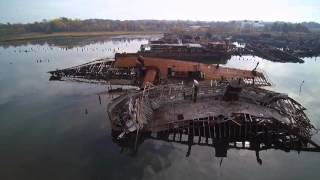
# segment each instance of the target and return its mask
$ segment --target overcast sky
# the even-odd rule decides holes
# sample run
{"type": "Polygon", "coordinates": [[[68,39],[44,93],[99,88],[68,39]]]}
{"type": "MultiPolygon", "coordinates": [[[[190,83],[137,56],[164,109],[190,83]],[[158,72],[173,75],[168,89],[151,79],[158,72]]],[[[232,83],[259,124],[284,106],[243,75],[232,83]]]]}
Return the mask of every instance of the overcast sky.
{"type": "Polygon", "coordinates": [[[59,17],[64,17],[84,19],[95,18],[129,20],[141,19],[192,20],[217,21],[242,20],[285,21],[293,22],[312,21],[320,22],[320,0],[243,0],[0,0],[0,23],[4,23],[8,22],[15,23],[19,22],[24,23],[38,21],[45,19],[51,19],[59,17]]]}

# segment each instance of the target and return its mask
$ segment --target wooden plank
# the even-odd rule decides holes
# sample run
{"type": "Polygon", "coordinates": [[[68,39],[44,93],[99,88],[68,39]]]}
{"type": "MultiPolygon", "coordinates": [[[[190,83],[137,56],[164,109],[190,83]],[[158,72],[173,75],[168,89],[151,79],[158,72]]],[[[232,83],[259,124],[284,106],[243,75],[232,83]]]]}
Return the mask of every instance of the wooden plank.
{"type": "Polygon", "coordinates": [[[208,124],[209,138],[213,141],[211,132],[211,128],[209,119],[208,118],[207,124],[208,124]]]}
{"type": "Polygon", "coordinates": [[[201,140],[201,133],[200,126],[200,122],[198,122],[197,124],[198,130],[198,134],[199,132],[198,137],[198,144],[200,144],[201,140]]]}

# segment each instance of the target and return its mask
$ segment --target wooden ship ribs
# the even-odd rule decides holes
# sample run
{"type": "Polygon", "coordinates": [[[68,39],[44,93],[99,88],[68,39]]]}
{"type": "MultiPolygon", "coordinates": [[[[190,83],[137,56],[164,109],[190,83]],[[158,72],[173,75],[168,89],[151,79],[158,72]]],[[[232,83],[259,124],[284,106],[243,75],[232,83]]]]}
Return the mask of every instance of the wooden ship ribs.
{"type": "Polygon", "coordinates": [[[224,148],[252,149],[254,145],[258,144],[255,149],[261,150],[263,149],[274,148],[286,150],[311,151],[320,151],[320,147],[316,143],[311,140],[311,136],[317,131],[304,112],[305,108],[297,102],[286,95],[255,87],[248,87],[240,80],[235,82],[226,82],[215,84],[200,84],[193,87],[180,84],[166,85],[161,85],[138,92],[130,93],[120,96],[112,101],[108,107],[108,113],[112,126],[115,141],[121,143],[124,139],[133,138],[132,146],[136,149],[142,136],[146,138],[158,139],[172,142],[176,142],[189,145],[189,154],[193,144],[219,146],[224,143],[224,148]],[[250,142],[250,147],[244,146],[245,142],[250,142]],[[240,147],[237,142],[242,142],[240,147]],[[263,144],[262,148],[259,144],[263,144]],[[231,141],[233,145],[229,144],[231,141]]]}
{"type": "Polygon", "coordinates": [[[87,63],[72,67],[48,72],[51,74],[50,80],[62,80],[82,82],[93,83],[111,83],[114,81],[115,84],[124,85],[129,85],[134,84],[136,77],[136,73],[130,69],[126,68],[118,68],[114,66],[114,60],[106,58],[107,59],[101,59],[92,61],[87,63]]]}

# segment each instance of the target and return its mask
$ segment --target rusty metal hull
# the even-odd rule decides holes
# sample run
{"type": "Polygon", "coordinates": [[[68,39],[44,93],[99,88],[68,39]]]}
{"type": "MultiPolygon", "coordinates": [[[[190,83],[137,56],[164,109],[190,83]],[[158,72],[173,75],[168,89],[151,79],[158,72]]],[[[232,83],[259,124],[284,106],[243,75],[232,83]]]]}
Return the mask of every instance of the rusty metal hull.
{"type": "Polygon", "coordinates": [[[104,59],[94,61],[77,66],[59,70],[52,71],[48,72],[52,75],[52,80],[68,80],[98,83],[107,83],[121,85],[133,85],[143,87],[150,82],[155,85],[173,82],[179,82],[183,81],[187,82],[196,79],[200,81],[227,81],[240,78],[244,80],[247,85],[260,86],[269,86],[270,82],[262,72],[245,70],[223,67],[216,65],[209,65],[200,63],[181,61],[173,59],[166,59],[147,57],[143,57],[143,66],[138,60],[137,54],[129,54],[118,57],[116,55],[116,60],[104,59]]]}

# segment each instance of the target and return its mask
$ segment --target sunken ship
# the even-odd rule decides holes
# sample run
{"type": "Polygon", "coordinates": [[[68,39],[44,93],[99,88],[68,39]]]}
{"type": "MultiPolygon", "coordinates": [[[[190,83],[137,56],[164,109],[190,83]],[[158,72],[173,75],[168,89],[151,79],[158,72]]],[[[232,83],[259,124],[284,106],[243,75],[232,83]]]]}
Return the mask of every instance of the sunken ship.
{"type": "Polygon", "coordinates": [[[138,54],[128,54],[124,53],[123,55],[115,57],[115,60],[111,59],[101,59],[93,61],[80,65],[68,68],[48,72],[51,74],[50,80],[59,80],[78,81],[96,83],[103,83],[115,85],[131,85],[143,88],[150,85],[170,84],[174,83],[183,82],[187,84],[192,84],[194,79],[200,82],[227,81],[238,78],[242,78],[245,83],[257,86],[269,86],[270,83],[264,73],[256,71],[257,67],[252,70],[244,70],[220,66],[219,64],[209,64],[211,65],[195,62],[191,62],[173,59],[169,59],[149,57],[143,57],[138,54]]]}
{"type": "Polygon", "coordinates": [[[293,151],[301,152],[305,151],[320,152],[320,146],[311,140],[312,135],[316,133],[317,129],[313,126],[304,112],[305,108],[300,104],[286,95],[263,89],[256,86],[249,86],[244,83],[242,79],[229,81],[221,82],[213,84],[196,83],[192,86],[188,86],[181,84],[162,85],[146,89],[142,91],[130,92],[121,95],[113,100],[108,107],[108,114],[112,127],[112,131],[113,141],[117,143],[120,147],[130,149],[132,153],[136,153],[140,144],[147,139],[158,140],[182,144],[188,146],[186,156],[190,156],[192,145],[206,146],[215,148],[215,157],[226,157],[228,149],[243,149],[255,151],[258,164],[263,163],[258,152],[269,149],[278,149],[286,152],[293,151]]]}

